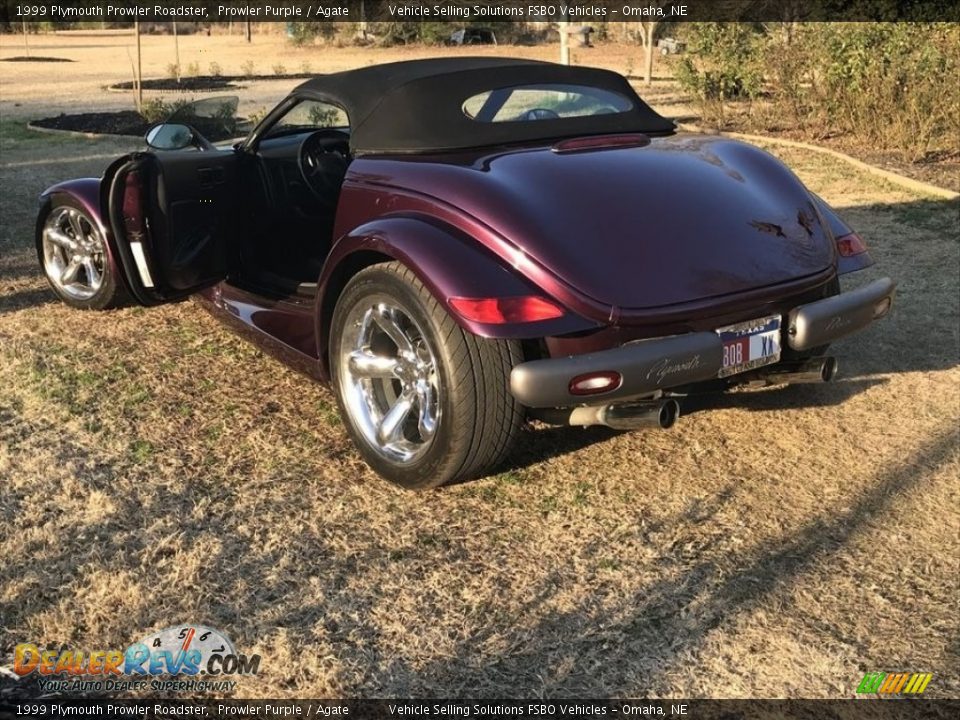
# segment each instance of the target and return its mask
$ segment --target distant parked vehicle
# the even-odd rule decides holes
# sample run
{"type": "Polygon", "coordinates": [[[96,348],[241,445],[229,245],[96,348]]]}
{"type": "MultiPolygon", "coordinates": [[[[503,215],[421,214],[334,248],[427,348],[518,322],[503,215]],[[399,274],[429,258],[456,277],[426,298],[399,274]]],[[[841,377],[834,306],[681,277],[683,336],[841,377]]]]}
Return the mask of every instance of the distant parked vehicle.
{"type": "Polygon", "coordinates": [[[498,44],[496,36],[493,30],[488,28],[463,28],[452,33],[447,44],[454,45],[479,45],[483,44],[494,45],[498,44]]]}
{"type": "Polygon", "coordinates": [[[661,55],[666,56],[672,54],[677,54],[685,52],[686,48],[686,43],[673,38],[663,38],[658,41],[657,46],[661,55]]]}

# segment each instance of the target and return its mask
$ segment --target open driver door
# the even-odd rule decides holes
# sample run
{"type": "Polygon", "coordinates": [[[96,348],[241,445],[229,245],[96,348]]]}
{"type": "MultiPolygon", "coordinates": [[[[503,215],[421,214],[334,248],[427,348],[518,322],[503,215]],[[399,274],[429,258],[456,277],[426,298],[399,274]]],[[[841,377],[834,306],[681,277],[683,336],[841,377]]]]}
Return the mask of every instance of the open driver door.
{"type": "Polygon", "coordinates": [[[238,169],[240,158],[235,150],[200,152],[193,150],[133,153],[109,166],[102,182],[102,198],[110,231],[111,250],[133,296],[140,304],[150,306],[179,300],[222,281],[234,270],[240,251],[238,229],[243,225],[238,221],[239,203],[238,169]]]}

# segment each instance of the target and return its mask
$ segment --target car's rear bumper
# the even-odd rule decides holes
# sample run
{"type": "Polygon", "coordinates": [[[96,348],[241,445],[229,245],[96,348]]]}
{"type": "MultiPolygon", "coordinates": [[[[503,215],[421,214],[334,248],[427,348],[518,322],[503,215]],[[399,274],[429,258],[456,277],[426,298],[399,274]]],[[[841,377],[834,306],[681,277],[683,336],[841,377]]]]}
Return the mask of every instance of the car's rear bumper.
{"type": "MultiPolygon", "coordinates": [[[[666,389],[716,379],[722,366],[723,346],[717,333],[705,331],[629,343],[613,349],[581,355],[528,361],[513,367],[510,378],[510,392],[525,406],[533,408],[567,407],[585,404],[602,404],[638,397],[666,389]],[[622,379],[618,385],[603,393],[581,395],[570,392],[571,381],[579,376],[617,372],[622,379]]],[[[857,290],[798,306],[787,313],[786,340],[791,348],[800,351],[824,345],[862,329],[888,312],[896,286],[891,279],[884,278],[857,290]]]]}

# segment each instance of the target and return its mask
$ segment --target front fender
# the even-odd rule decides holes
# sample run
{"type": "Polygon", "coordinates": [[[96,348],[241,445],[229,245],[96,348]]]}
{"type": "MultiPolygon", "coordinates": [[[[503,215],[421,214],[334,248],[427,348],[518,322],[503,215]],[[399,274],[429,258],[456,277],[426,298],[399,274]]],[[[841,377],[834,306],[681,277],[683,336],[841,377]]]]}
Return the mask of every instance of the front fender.
{"type": "Polygon", "coordinates": [[[362,268],[379,261],[397,260],[411,270],[461,327],[478,336],[492,338],[528,339],[566,334],[596,328],[595,323],[568,312],[560,318],[530,323],[498,324],[477,323],[462,318],[450,308],[449,297],[508,297],[535,294],[545,296],[543,291],[504,265],[502,261],[462,232],[426,216],[394,216],[375,220],[358,227],[337,241],[331,250],[318,283],[317,334],[321,359],[326,373],[326,349],[329,337],[329,325],[337,299],[350,277],[362,268]]]}
{"type": "Polygon", "coordinates": [[[106,226],[102,217],[100,197],[101,180],[97,178],[79,178],[58,183],[44,190],[39,197],[39,203],[41,208],[55,197],[59,195],[65,195],[70,197],[80,204],[87,214],[97,222],[101,231],[106,232],[106,226]]]}

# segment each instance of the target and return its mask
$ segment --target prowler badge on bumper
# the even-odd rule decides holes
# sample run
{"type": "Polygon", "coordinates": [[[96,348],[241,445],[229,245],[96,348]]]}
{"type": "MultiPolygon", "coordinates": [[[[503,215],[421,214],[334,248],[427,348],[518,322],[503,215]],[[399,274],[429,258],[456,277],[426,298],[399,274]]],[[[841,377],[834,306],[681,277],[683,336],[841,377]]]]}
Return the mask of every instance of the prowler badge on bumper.
{"type": "MultiPolygon", "coordinates": [[[[637,398],[662,390],[718,378],[724,365],[724,344],[716,332],[701,332],[632,342],[613,349],[581,355],[528,361],[513,367],[510,377],[510,392],[527,408],[553,408],[605,404],[637,398]]],[[[790,348],[801,351],[827,344],[860,330],[889,312],[896,284],[887,277],[856,290],[796,307],[787,313],[786,334],[790,348]]]]}

